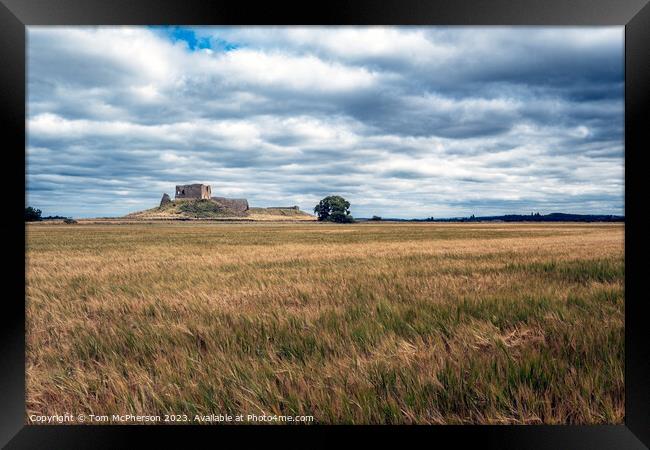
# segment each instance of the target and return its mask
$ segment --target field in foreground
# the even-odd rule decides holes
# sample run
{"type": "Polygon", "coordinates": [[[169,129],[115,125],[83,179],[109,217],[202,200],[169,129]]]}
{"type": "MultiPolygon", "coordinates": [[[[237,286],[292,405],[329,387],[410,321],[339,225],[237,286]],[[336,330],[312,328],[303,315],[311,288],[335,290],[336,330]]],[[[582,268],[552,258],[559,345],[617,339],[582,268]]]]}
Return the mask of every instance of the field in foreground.
{"type": "Polygon", "coordinates": [[[346,225],[300,224],[169,224],[27,226],[27,414],[36,414],[249,414],[312,415],[318,423],[621,423],[624,415],[624,226],[620,224],[368,224],[346,225]]]}

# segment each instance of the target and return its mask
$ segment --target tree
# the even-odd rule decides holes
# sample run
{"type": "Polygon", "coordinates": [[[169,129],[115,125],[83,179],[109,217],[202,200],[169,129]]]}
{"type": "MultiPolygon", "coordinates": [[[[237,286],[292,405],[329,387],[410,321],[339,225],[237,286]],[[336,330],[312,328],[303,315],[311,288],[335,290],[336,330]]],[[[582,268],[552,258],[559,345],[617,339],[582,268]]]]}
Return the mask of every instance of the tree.
{"type": "Polygon", "coordinates": [[[42,219],[41,214],[42,214],[41,210],[33,208],[34,207],[26,207],[25,210],[25,221],[29,222],[34,221],[41,221],[42,219]]]}
{"type": "Polygon", "coordinates": [[[318,221],[330,221],[340,223],[352,223],[354,220],[349,211],[350,203],[340,196],[329,196],[322,199],[314,209],[314,211],[318,216],[318,221]]]}

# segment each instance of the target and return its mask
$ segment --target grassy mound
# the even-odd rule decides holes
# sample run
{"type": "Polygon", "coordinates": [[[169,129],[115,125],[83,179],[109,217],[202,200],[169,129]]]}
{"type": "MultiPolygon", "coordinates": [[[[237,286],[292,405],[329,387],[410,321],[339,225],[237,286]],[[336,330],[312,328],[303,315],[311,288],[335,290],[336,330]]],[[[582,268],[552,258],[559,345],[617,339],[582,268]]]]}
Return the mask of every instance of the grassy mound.
{"type": "Polygon", "coordinates": [[[261,208],[255,207],[249,209],[251,214],[269,215],[276,216],[301,216],[310,215],[298,209],[288,208],[261,208]]]}
{"type": "Polygon", "coordinates": [[[196,218],[213,218],[229,216],[242,215],[229,210],[218,203],[208,199],[200,199],[202,200],[187,201],[181,202],[178,208],[178,210],[188,216],[196,218]]]}
{"type": "Polygon", "coordinates": [[[195,200],[174,200],[164,205],[146,210],[128,214],[125,218],[134,219],[163,219],[167,220],[210,219],[243,219],[257,221],[315,220],[314,216],[308,214],[298,209],[290,208],[251,208],[244,212],[231,209],[222,203],[209,199],[199,199],[195,200]]]}

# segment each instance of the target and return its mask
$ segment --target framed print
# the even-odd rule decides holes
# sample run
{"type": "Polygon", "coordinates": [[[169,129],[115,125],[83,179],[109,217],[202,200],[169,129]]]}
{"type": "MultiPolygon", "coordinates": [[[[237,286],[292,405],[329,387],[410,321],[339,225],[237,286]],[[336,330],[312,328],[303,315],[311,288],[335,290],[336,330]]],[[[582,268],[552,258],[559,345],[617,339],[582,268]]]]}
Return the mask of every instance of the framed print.
{"type": "Polygon", "coordinates": [[[0,77],[7,171],[5,235],[9,241],[2,353],[3,442],[9,448],[60,447],[133,447],[137,438],[165,443],[212,436],[244,440],[251,432],[270,440],[339,442],[355,434],[397,444],[412,439],[497,448],[646,448],[650,441],[647,334],[643,311],[640,184],[641,158],[647,143],[650,8],[645,1],[465,1],[453,3],[420,0],[331,2],[309,5],[161,1],[1,1],[2,69],[0,77]]]}

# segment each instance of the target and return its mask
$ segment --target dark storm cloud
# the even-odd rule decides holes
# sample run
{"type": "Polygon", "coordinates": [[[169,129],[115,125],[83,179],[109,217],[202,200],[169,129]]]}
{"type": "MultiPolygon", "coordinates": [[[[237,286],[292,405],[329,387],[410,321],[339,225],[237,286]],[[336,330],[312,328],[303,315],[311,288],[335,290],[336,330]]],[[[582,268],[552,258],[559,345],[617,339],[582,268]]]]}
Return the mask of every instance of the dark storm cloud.
{"type": "Polygon", "coordinates": [[[213,192],[228,196],[247,197],[252,205],[295,204],[309,210],[322,196],[336,192],[352,201],[354,214],[411,217],[551,211],[618,213],[623,211],[623,28],[381,27],[263,27],[135,28],[29,27],[28,32],[28,116],[27,201],[47,214],[116,215],[152,206],[177,183],[202,182],[213,184],[213,192]]]}

